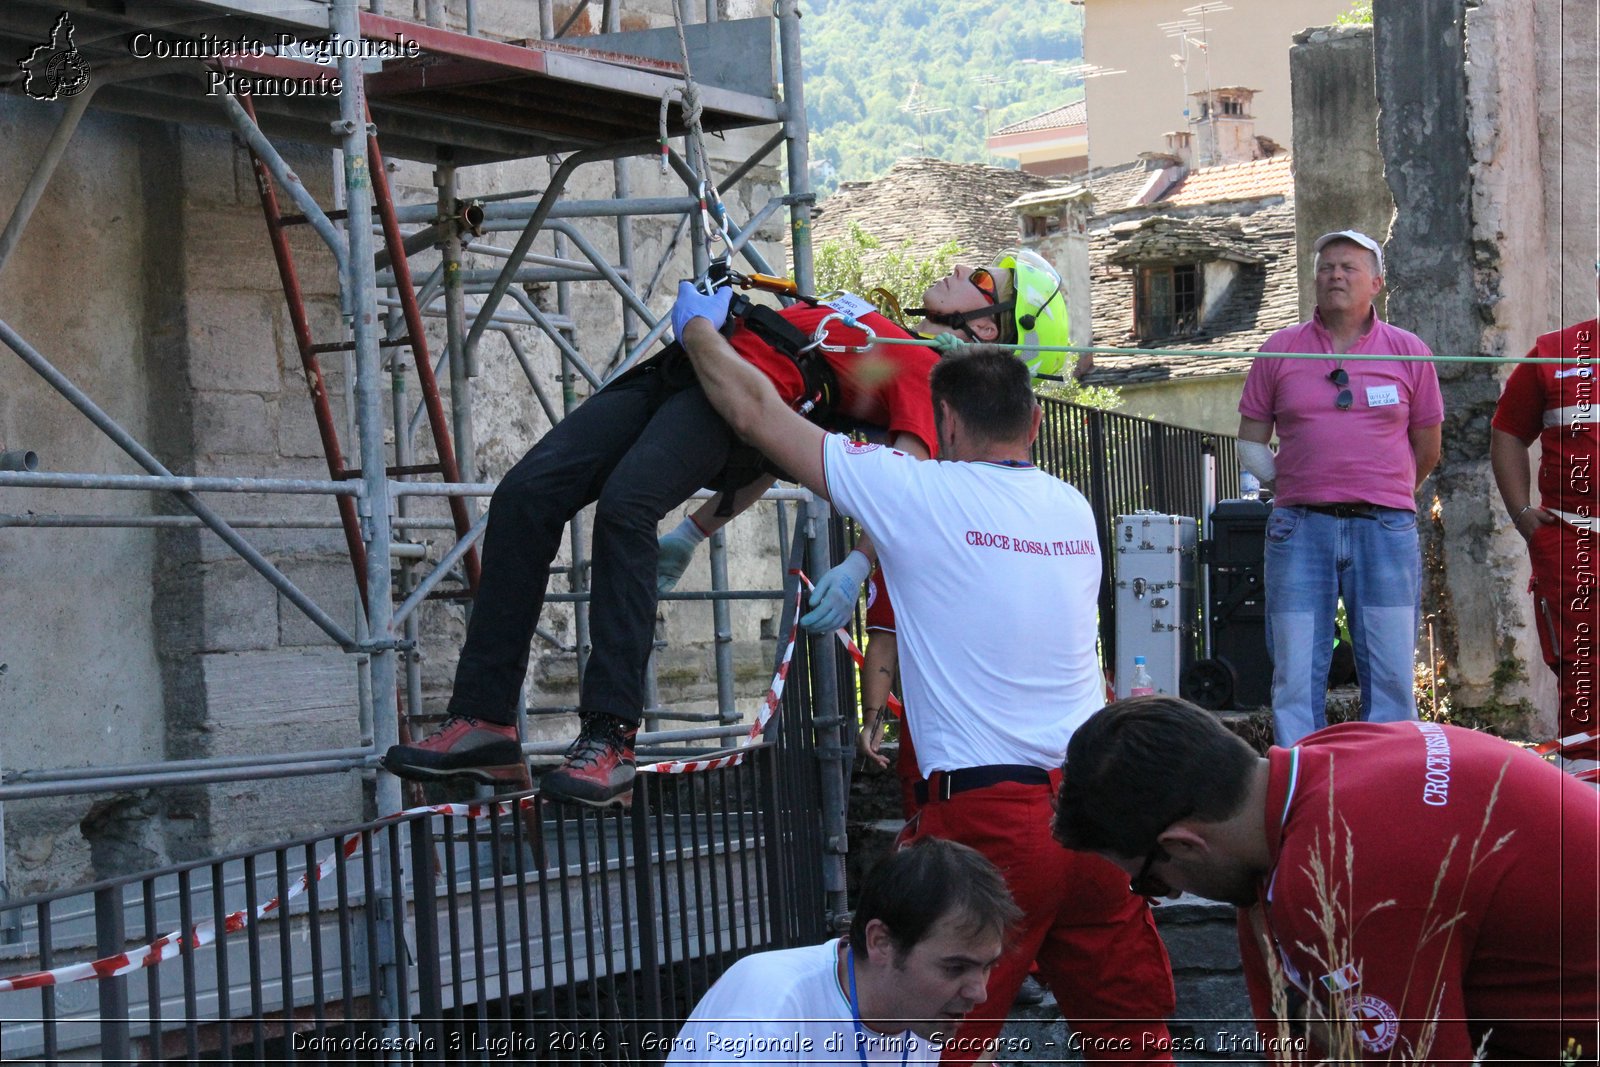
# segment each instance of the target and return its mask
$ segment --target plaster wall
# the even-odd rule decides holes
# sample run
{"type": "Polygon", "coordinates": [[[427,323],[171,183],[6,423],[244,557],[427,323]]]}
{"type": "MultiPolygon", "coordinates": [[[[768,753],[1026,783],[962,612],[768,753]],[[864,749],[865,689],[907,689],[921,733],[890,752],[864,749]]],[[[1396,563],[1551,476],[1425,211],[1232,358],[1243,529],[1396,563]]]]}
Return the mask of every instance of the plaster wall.
{"type": "Polygon", "coordinates": [[[1174,425],[1231,436],[1238,431],[1238,403],[1244,380],[1244,374],[1228,374],[1187,380],[1183,379],[1147,385],[1132,384],[1120,387],[1122,402],[1117,411],[1174,425]]]}
{"type": "MultiPolygon", "coordinates": [[[[0,767],[7,771],[89,765],[111,752],[130,762],[160,760],[163,754],[162,684],[151,610],[151,575],[158,539],[149,531],[21,529],[0,529],[0,734],[0,767]]],[[[28,230],[0,275],[0,317],[129,430],[142,435],[159,416],[147,403],[148,386],[167,370],[143,331],[149,241],[159,240],[140,193],[158,162],[149,155],[144,122],[92,113],[85,118],[28,230]]],[[[0,444],[39,452],[41,470],[136,473],[134,463],[8,349],[0,349],[0,444]]],[[[94,843],[78,827],[90,815],[90,800],[15,801],[5,806],[8,880],[13,893],[34,887],[47,869],[76,881],[96,875],[94,843]]],[[[0,203],[8,214],[54,126],[54,108],[9,93],[0,100],[0,126],[11,149],[0,155],[0,203]]],[[[149,495],[87,490],[0,490],[0,513],[41,512],[147,514],[153,509],[149,495]]]]}
{"type": "MultiPolygon", "coordinates": [[[[1185,74],[1171,58],[1183,46],[1157,24],[1187,18],[1183,9],[1194,6],[1189,0],[1085,0],[1084,54],[1087,61],[1127,73],[1089,79],[1085,83],[1089,120],[1089,167],[1116,166],[1162,145],[1165,132],[1187,129],[1184,109],[1195,107],[1185,96],[1185,74]]],[[[1350,7],[1348,0],[1232,0],[1232,10],[1218,11],[1207,18],[1209,49],[1206,54],[1189,45],[1187,92],[1204,90],[1208,73],[1212,87],[1244,86],[1260,90],[1252,104],[1256,133],[1287,145],[1292,133],[1288,52],[1292,36],[1308,26],[1327,25],[1350,7]]]]}

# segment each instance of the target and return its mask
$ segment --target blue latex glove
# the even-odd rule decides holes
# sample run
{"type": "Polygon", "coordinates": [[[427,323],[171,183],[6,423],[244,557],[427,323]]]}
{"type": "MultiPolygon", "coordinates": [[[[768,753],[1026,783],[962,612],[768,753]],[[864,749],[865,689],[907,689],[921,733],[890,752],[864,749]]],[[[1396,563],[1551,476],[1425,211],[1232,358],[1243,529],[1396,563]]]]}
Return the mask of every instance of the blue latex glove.
{"type": "Polygon", "coordinates": [[[658,595],[671,591],[677,584],[694,555],[698,545],[706,537],[687,517],[678,527],[660,538],[658,545],[658,570],[657,587],[658,595]]]}
{"type": "Polygon", "coordinates": [[[679,285],[676,301],[671,311],[671,319],[674,337],[681,341],[686,327],[693,318],[702,317],[708,319],[719,330],[726,321],[733,291],[731,286],[722,286],[709,295],[702,293],[691,281],[682,281],[679,285]]]}
{"type": "Polygon", "coordinates": [[[851,618],[860,594],[862,584],[871,573],[872,563],[862,552],[852,551],[841,563],[832,568],[817,581],[808,600],[812,610],[800,618],[800,625],[812,633],[828,633],[845,626],[851,618]]]}

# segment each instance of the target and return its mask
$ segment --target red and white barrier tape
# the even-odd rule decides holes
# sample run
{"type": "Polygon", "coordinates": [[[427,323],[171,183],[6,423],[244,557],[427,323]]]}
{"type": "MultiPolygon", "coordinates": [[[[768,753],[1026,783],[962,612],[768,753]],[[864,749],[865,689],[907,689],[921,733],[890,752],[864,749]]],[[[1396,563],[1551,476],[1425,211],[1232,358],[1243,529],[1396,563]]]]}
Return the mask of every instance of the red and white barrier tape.
{"type": "MultiPolygon", "coordinates": [[[[846,628],[840,627],[834,633],[851,657],[858,670],[865,670],[865,658],[863,652],[857,645],[846,628]]],[[[903,718],[903,704],[891,691],[887,698],[887,707],[896,718],[903,718]]],[[[798,572],[802,582],[807,589],[813,588],[813,584],[808,577],[801,572],[798,572]]]]}
{"type": "MultiPolygon", "coordinates": [[[[177,930],[141,947],[100,959],[0,979],[0,992],[11,992],[125,975],[178,956],[186,948],[193,950],[216,942],[216,922],[207,919],[194,925],[186,934],[177,930]]],[[[283,898],[275,897],[254,910],[240,909],[223,918],[224,932],[234,934],[275,912],[304,893],[312,881],[320,882],[335,871],[338,859],[353,856],[361,847],[361,836],[357,835],[344,839],[336,850],[305,875],[283,898]]],[[[479,819],[491,814],[502,815],[532,807],[536,799],[531,795],[509,802],[426,805],[407,809],[379,820],[380,825],[424,814],[479,819]]],[[[803,590],[797,590],[795,620],[791,627],[787,648],[745,743],[754,743],[778,712],[795,645],[803,590]]],[[[694,760],[660,762],[638,768],[638,773],[674,774],[699,772],[742,764],[745,754],[743,749],[694,760]]]]}
{"type": "MultiPolygon", "coordinates": [[[[781,697],[785,686],[795,647],[804,588],[811,586],[803,572],[795,571],[801,580],[801,586],[797,588],[794,618],[791,624],[787,645],[771,684],[762,699],[762,705],[743,742],[748,745],[758,741],[769,722],[776,716],[781,707],[781,697]]],[[[682,761],[666,761],[637,768],[637,773],[675,774],[700,772],[742,764],[744,751],[736,750],[699,759],[682,761]]]]}

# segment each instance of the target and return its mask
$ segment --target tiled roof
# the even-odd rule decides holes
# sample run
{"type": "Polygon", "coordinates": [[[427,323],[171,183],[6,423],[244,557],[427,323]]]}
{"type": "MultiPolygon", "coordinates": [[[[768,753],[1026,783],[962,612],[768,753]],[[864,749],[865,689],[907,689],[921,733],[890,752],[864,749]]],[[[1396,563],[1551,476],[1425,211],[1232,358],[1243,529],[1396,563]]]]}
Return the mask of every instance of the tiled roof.
{"type": "Polygon", "coordinates": [[[1191,171],[1161,198],[1162,205],[1182,206],[1263,199],[1267,197],[1292,195],[1293,187],[1292,161],[1288,153],[1252,161],[1191,171]]]}
{"type": "Polygon", "coordinates": [[[1046,111],[1000,128],[994,132],[993,136],[999,136],[1085,125],[1087,121],[1087,108],[1086,101],[1081,100],[1046,111]]]}
{"type": "Polygon", "coordinates": [[[1120,245],[1106,257],[1108,262],[1118,266],[1159,263],[1190,263],[1221,259],[1258,266],[1264,262],[1253,241],[1245,239],[1237,222],[1230,218],[1220,219],[1202,216],[1197,218],[1177,218],[1160,215],[1112,227],[1124,236],[1120,245]]]}
{"type": "MultiPolygon", "coordinates": [[[[1249,210],[1197,216],[1186,210],[1182,219],[1160,216],[1132,225],[1107,225],[1103,215],[1091,221],[1090,240],[1092,315],[1095,345],[1194,350],[1255,351],[1273,331],[1298,322],[1298,301],[1294,207],[1292,197],[1249,210]],[[1134,267],[1118,263],[1118,251],[1135,239],[1161,233],[1180,234],[1215,245],[1248,249],[1258,263],[1238,263],[1236,277],[1223,305],[1215,308],[1198,333],[1176,338],[1137,338],[1134,333],[1134,267]]],[[[1111,356],[1100,354],[1086,382],[1101,385],[1130,385],[1246,372],[1251,358],[1111,356]]]]}
{"type": "Polygon", "coordinates": [[[1120,166],[1102,169],[1080,176],[1079,180],[1088,187],[1094,198],[1094,211],[1097,217],[1114,213],[1132,204],[1144,189],[1155,172],[1144,161],[1135,161],[1120,166]]]}
{"type": "Polygon", "coordinates": [[[979,263],[993,259],[1001,250],[1019,244],[1018,217],[1006,207],[1022,195],[1050,186],[1051,179],[1010,169],[978,164],[953,163],[930,158],[912,158],[899,160],[885,175],[871,182],[847,183],[817,206],[813,214],[812,243],[816,248],[829,239],[844,238],[852,219],[889,248],[897,248],[909,240],[913,253],[924,258],[953,238],[966,251],[962,260],[979,263]]]}

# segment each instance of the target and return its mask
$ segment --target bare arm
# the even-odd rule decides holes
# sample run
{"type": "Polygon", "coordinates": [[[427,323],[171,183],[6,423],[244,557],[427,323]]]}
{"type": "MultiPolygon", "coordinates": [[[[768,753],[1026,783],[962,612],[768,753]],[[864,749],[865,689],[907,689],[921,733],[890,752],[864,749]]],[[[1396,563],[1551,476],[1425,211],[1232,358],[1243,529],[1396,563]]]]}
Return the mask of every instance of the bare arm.
{"type": "Polygon", "coordinates": [[[862,719],[858,745],[863,754],[881,768],[888,767],[888,759],[879,752],[882,725],[886,720],[888,699],[898,664],[897,635],[889,631],[873,631],[865,651],[861,682],[862,702],[862,719]]]}
{"type": "Polygon", "coordinates": [[[716,514],[720,509],[720,495],[705,502],[690,515],[698,527],[709,537],[755,503],[777,479],[764,475],[733,492],[731,512],[723,517],[716,514]]]}
{"type": "Polygon", "coordinates": [[[1272,422],[1258,420],[1241,415],[1237,436],[1242,440],[1265,444],[1270,442],[1272,431],[1272,422]]]}
{"type": "Polygon", "coordinates": [[[1414,488],[1419,488],[1427,476],[1433,471],[1439,460],[1441,452],[1441,425],[1410,429],[1408,434],[1416,465],[1416,483],[1414,488]]]}
{"type": "Polygon", "coordinates": [[[827,498],[822,456],[825,432],[793,411],[780,398],[768,377],[741,358],[719,333],[708,318],[695,317],[684,327],[681,338],[708,399],[738,436],[752,443],[777,465],[821,497],[827,498]]]}
{"type": "Polygon", "coordinates": [[[1519,534],[1526,539],[1540,526],[1557,521],[1556,517],[1540,507],[1530,507],[1532,483],[1529,461],[1530,446],[1513,435],[1497,429],[1491,429],[1490,460],[1495,481],[1506,510],[1519,534]]]}

